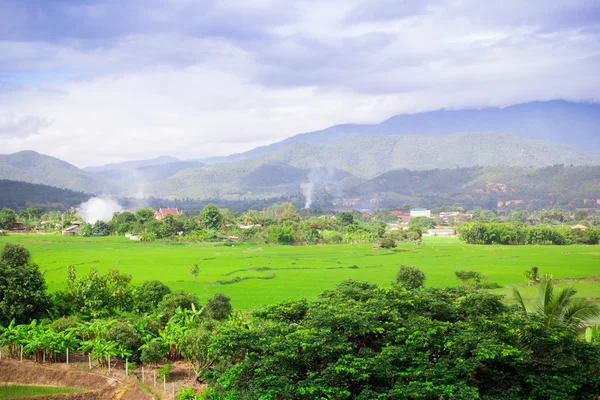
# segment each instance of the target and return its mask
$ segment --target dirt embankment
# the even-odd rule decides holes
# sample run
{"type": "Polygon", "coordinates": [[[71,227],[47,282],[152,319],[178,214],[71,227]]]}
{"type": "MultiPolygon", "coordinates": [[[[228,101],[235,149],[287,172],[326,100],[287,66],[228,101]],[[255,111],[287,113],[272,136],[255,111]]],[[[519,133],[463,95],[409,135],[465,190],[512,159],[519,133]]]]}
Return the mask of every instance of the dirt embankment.
{"type": "Polygon", "coordinates": [[[134,384],[126,385],[116,379],[88,373],[70,370],[60,365],[50,366],[42,366],[33,362],[22,362],[10,360],[0,360],[0,382],[18,384],[46,385],[84,388],[89,390],[84,393],[63,394],[31,397],[31,399],[64,400],[107,400],[111,399],[126,400],[150,400],[155,398],[134,384]]]}

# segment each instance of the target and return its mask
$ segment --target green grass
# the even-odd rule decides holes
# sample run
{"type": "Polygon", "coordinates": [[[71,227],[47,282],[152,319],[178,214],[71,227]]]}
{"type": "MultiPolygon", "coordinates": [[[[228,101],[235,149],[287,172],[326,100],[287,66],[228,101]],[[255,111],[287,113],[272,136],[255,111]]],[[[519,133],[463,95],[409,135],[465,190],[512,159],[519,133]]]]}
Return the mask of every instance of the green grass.
{"type": "Polygon", "coordinates": [[[85,392],[85,389],[73,387],[40,386],[26,385],[0,384],[0,399],[12,399],[36,396],[60,394],[70,393],[85,392]]]}
{"type": "MultiPolygon", "coordinates": [[[[122,237],[100,237],[96,238],[64,237],[57,235],[16,235],[0,237],[0,246],[7,241],[24,244],[32,253],[33,259],[45,273],[45,278],[51,292],[64,288],[68,265],[77,265],[77,274],[84,274],[94,266],[102,273],[114,268],[132,275],[134,284],[140,284],[145,280],[161,280],[174,290],[183,289],[199,294],[201,299],[207,299],[219,291],[230,296],[235,309],[246,309],[287,299],[314,298],[323,291],[348,278],[386,285],[393,281],[400,264],[416,265],[427,274],[427,286],[460,285],[453,272],[460,269],[481,271],[492,282],[496,282],[504,287],[496,292],[508,294],[510,285],[523,285],[527,297],[533,298],[535,289],[526,287],[523,272],[537,265],[541,273],[552,273],[556,279],[571,279],[600,278],[600,246],[575,245],[569,246],[480,246],[463,244],[456,238],[427,237],[422,244],[401,244],[394,250],[372,250],[370,244],[346,245],[290,246],[262,245],[185,244],[156,242],[152,243],[134,242],[122,237]],[[200,263],[198,282],[194,282],[187,268],[194,263],[200,263]],[[236,277],[251,278],[224,285],[214,284],[217,280],[228,281],[236,277]],[[265,280],[270,274],[275,274],[274,278],[265,280]]],[[[583,297],[600,299],[600,282],[573,282],[583,297]]]]}

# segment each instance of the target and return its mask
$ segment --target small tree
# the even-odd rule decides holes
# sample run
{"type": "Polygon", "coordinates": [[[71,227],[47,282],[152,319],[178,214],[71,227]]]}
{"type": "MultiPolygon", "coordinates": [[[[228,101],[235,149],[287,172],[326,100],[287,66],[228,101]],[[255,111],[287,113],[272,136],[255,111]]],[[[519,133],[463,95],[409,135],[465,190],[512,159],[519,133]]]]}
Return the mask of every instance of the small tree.
{"type": "Polygon", "coordinates": [[[412,266],[402,265],[396,276],[396,282],[406,288],[410,290],[416,289],[424,286],[426,279],[425,273],[416,267],[412,266]]]}
{"type": "Polygon", "coordinates": [[[475,286],[479,285],[483,277],[481,273],[477,271],[469,271],[457,270],[459,271],[455,271],[455,273],[456,277],[462,281],[465,286],[470,284],[471,286],[475,286]]]}
{"type": "Polygon", "coordinates": [[[381,239],[380,246],[381,248],[388,249],[395,248],[396,246],[396,242],[393,238],[389,237],[388,237],[381,239]]]}
{"type": "Polygon", "coordinates": [[[16,215],[15,213],[12,209],[8,208],[3,208],[0,212],[0,229],[11,229],[15,223],[16,221],[16,215]]]}
{"type": "Polygon", "coordinates": [[[231,313],[233,309],[230,302],[230,298],[221,293],[217,293],[213,298],[209,299],[204,309],[204,311],[208,317],[217,320],[222,320],[226,319],[231,313]]]}
{"type": "Polygon", "coordinates": [[[189,271],[193,278],[195,283],[197,280],[197,276],[198,276],[200,271],[199,268],[199,264],[197,263],[195,263],[189,267],[189,271]]]}
{"type": "Polygon", "coordinates": [[[150,312],[162,301],[165,296],[171,293],[170,288],[163,283],[157,280],[150,281],[146,281],[136,290],[137,309],[141,312],[150,312]]]}

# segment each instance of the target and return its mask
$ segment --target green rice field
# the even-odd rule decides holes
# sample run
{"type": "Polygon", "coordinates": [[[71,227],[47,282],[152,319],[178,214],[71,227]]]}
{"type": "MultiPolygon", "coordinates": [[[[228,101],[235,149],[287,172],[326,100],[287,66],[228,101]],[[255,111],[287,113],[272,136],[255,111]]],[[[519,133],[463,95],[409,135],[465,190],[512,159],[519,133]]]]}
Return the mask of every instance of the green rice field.
{"type": "Polygon", "coordinates": [[[247,309],[288,299],[314,298],[320,293],[346,279],[363,280],[387,286],[392,282],[399,267],[404,264],[417,266],[427,274],[427,285],[435,286],[460,285],[453,272],[459,269],[478,271],[503,287],[494,292],[508,294],[510,285],[521,285],[524,295],[530,299],[535,298],[535,287],[527,287],[523,272],[536,265],[541,273],[552,273],[555,279],[570,281],[563,283],[576,286],[580,296],[600,301],[600,246],[577,245],[565,246],[480,246],[463,244],[456,238],[425,237],[422,244],[402,243],[394,250],[372,250],[371,244],[296,246],[231,244],[212,243],[194,244],[155,242],[135,242],[122,237],[65,237],[57,235],[14,235],[0,238],[0,246],[7,242],[21,243],[31,251],[34,260],[44,273],[50,292],[64,288],[68,265],[76,265],[78,274],[84,274],[94,266],[102,273],[114,269],[132,274],[134,284],[140,284],[145,280],[161,280],[173,290],[183,289],[197,293],[203,301],[219,291],[231,297],[235,309],[247,309]],[[200,273],[196,283],[187,269],[194,263],[200,263],[200,273]]]}
{"type": "Polygon", "coordinates": [[[27,397],[61,394],[83,392],[86,390],[79,388],[47,386],[19,385],[8,384],[0,384],[0,399],[15,399],[27,397]]]}

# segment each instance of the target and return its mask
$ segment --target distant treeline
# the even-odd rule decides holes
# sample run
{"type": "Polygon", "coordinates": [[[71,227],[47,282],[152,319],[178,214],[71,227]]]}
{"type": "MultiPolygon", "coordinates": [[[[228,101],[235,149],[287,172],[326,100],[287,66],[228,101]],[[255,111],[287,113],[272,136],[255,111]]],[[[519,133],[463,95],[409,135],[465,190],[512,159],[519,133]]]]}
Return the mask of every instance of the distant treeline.
{"type": "Polygon", "coordinates": [[[598,244],[600,239],[600,229],[596,228],[579,229],[577,228],[573,229],[568,226],[530,226],[505,223],[476,223],[465,223],[461,225],[458,230],[461,239],[469,244],[491,244],[514,245],[529,245],[533,244],[544,245],[592,244],[598,244]]]}
{"type": "Polygon", "coordinates": [[[0,208],[6,207],[14,210],[18,212],[26,209],[30,207],[36,207],[46,211],[51,211],[64,210],[76,206],[89,199],[91,195],[80,192],[38,184],[32,184],[23,182],[6,180],[0,180],[0,208]]]}

